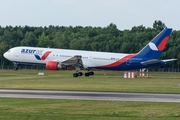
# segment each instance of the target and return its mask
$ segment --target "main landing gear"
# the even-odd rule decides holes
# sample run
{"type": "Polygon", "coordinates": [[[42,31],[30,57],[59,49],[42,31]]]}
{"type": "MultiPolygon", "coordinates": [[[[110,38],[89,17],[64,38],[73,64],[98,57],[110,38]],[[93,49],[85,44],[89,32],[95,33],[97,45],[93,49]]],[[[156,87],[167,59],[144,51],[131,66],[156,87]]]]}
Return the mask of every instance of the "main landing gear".
{"type": "MultiPolygon", "coordinates": [[[[73,74],[73,78],[74,77],[82,76],[83,74],[82,72],[75,71],[77,72],[73,74]]],[[[84,75],[87,77],[91,75],[94,75],[94,72],[93,71],[89,71],[84,74],[84,75]]]]}
{"type": "Polygon", "coordinates": [[[94,72],[93,71],[89,71],[85,73],[86,78],[87,77],[91,75],[94,75],[94,72]]]}
{"type": "Polygon", "coordinates": [[[82,76],[84,74],[81,72],[77,72],[72,75],[75,77],[82,76]]]}

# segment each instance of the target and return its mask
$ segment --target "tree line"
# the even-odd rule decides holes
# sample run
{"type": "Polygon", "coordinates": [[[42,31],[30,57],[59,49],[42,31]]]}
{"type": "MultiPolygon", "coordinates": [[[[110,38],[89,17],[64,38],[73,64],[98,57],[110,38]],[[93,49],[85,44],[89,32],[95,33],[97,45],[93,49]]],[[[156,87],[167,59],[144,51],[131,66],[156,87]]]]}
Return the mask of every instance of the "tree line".
{"type": "MultiPolygon", "coordinates": [[[[163,29],[167,26],[160,20],[157,20],[153,22],[152,28],[148,27],[148,28],[142,25],[132,27],[129,31],[128,29],[124,30],[119,30],[115,24],[111,23],[105,27],[93,27],[89,26],[85,27],[79,26],[71,27],[73,26],[55,26],[51,25],[47,27],[37,27],[23,26],[19,26],[11,27],[13,26],[0,27],[0,59],[1,65],[7,65],[12,64],[3,57],[3,53],[7,51],[10,48],[17,46],[21,46],[44,47],[55,48],[68,49],[81,50],[100,51],[105,52],[128,53],[136,53],[140,50],[151,40],[163,29]]],[[[161,59],[175,58],[179,59],[176,61],[168,64],[168,67],[175,67],[175,66],[179,67],[180,59],[180,31],[173,30],[171,34],[170,38],[164,51],[161,57],[161,59]]]]}

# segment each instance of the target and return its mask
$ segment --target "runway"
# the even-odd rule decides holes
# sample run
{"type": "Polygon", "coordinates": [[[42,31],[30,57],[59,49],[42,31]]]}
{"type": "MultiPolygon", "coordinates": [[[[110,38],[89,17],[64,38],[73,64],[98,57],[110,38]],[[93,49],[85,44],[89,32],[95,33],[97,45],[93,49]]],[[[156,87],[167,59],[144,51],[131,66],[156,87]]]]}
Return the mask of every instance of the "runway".
{"type": "Polygon", "coordinates": [[[33,98],[52,99],[64,99],[83,100],[97,100],[116,101],[137,101],[156,102],[180,102],[180,94],[159,94],[141,93],[127,93],[109,92],[89,92],[71,91],[51,91],[33,90],[12,90],[0,89],[0,97],[9,98],[33,98]]]}

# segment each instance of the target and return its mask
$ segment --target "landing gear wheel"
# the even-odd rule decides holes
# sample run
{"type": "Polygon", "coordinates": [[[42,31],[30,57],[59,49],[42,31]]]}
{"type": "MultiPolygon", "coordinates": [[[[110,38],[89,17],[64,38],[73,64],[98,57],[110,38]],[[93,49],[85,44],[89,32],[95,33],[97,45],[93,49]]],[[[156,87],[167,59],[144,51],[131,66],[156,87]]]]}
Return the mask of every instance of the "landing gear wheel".
{"type": "Polygon", "coordinates": [[[94,72],[92,71],[89,72],[90,75],[94,75],[94,72]]]}
{"type": "Polygon", "coordinates": [[[84,73],[80,72],[79,71],[78,76],[82,76],[83,74],[84,73]]]}
{"type": "Polygon", "coordinates": [[[86,74],[85,72],[85,76],[88,77],[90,75],[88,71],[86,74]]]}
{"type": "Polygon", "coordinates": [[[78,77],[78,73],[74,73],[73,76],[74,77],[78,77]]]}

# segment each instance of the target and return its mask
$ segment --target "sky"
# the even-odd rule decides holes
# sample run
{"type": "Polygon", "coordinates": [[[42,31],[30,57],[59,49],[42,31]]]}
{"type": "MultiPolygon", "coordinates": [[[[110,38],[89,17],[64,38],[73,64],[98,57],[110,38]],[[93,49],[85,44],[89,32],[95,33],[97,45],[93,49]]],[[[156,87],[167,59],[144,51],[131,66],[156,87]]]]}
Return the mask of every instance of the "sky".
{"type": "Polygon", "coordinates": [[[42,27],[51,25],[56,26],[80,26],[105,27],[112,23],[116,25],[119,30],[131,29],[133,27],[142,25],[146,27],[153,27],[154,20],[161,20],[166,26],[174,29],[175,30],[180,30],[180,0],[0,0],[0,26],[4,27],[7,26],[25,26],[25,25],[37,27],[42,26],[42,27]]]}

